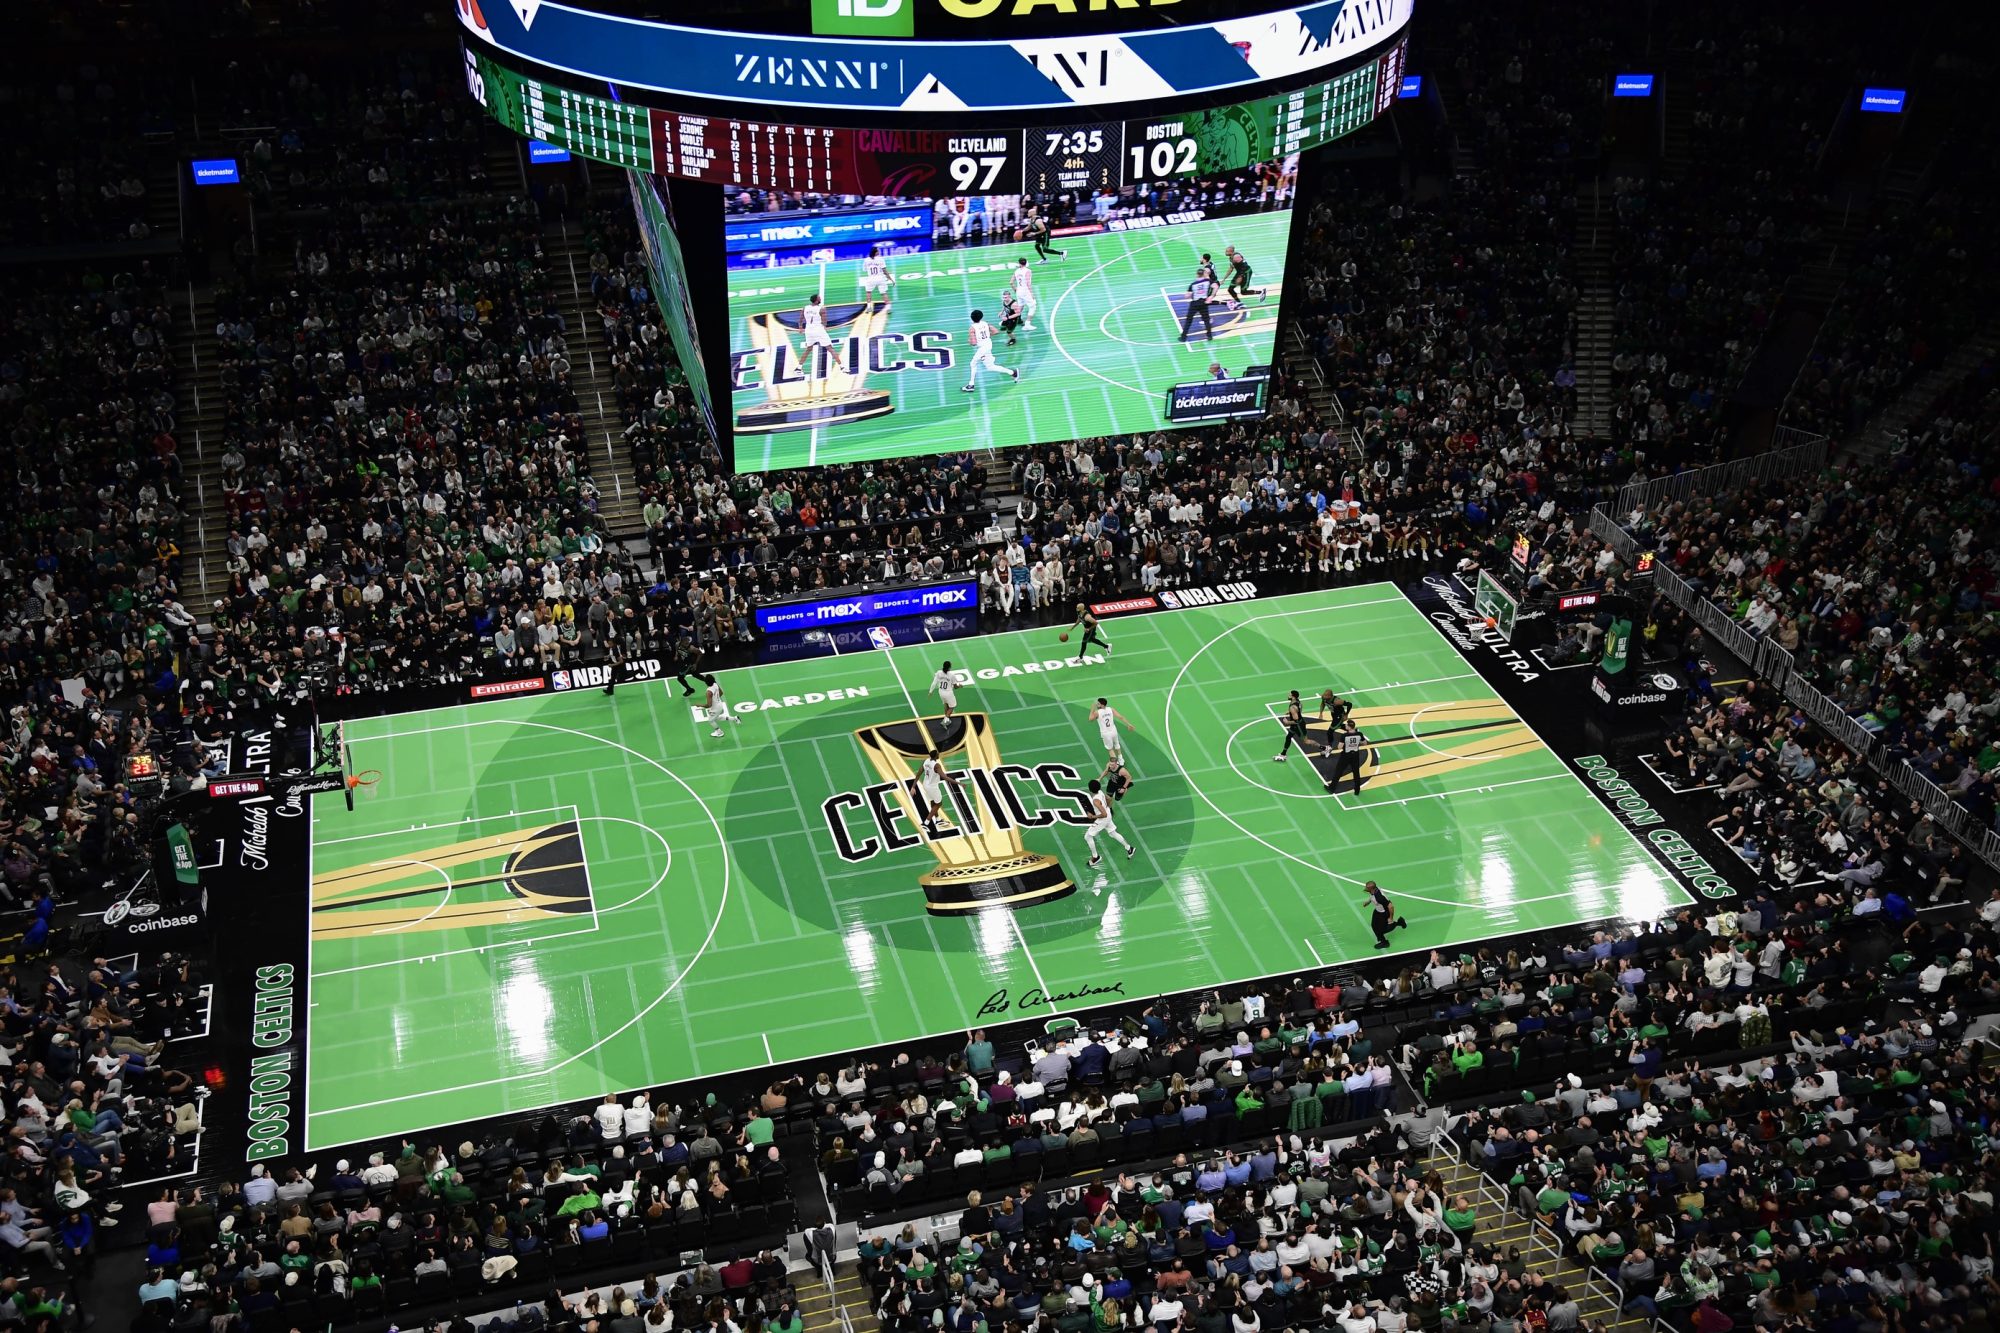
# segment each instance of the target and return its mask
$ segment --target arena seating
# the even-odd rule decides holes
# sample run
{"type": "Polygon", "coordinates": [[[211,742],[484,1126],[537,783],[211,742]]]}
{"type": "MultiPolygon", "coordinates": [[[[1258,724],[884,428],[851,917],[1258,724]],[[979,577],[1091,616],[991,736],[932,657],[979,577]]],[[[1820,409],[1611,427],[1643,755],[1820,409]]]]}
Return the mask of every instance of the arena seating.
{"type": "MultiPolygon", "coordinates": [[[[1696,669],[1697,691],[1657,759],[1766,888],[1747,902],[1574,936],[1484,942],[1365,980],[1352,970],[1153,1006],[999,1051],[977,1036],[749,1090],[730,1082],[374,1151],[121,1204],[120,1183],[174,1175],[192,1148],[202,1094],[174,1044],[207,1024],[202,969],[182,958],[101,959],[58,903],[137,874],[148,802],[124,777],[134,755],[176,767],[174,702],[185,684],[225,700],[397,689],[598,657],[614,638],[730,659],[760,597],[975,571],[998,617],[1055,614],[1074,598],[1276,572],[1329,583],[1493,562],[1519,528],[1576,584],[1628,574],[1584,523],[1627,482],[1721,456],[1723,410],[1785,290],[1829,238],[1814,155],[1841,77],[1815,26],[1683,51],[1700,88],[1687,174],[1604,178],[1616,224],[1616,417],[1601,437],[1578,424],[1575,211],[1605,129],[1599,70],[1621,38],[1578,35],[1540,6],[1500,5],[1455,19],[1454,136],[1473,166],[1446,189],[1302,199],[1296,329],[1340,411],[1282,370],[1268,422],[1019,450],[723,478],[694,425],[621,197],[587,201],[588,280],[644,531],[607,531],[581,417],[573,328],[544,244],[547,208],[493,172],[494,128],[464,104],[451,62],[393,56],[357,74],[323,62],[245,66],[236,99],[253,193],[273,232],[217,296],[225,531],[208,534],[227,586],[188,606],[189,462],[174,390],[190,375],[177,270],[144,259],[19,267],[0,292],[0,416],[15,454],[0,535],[8,763],[0,767],[0,873],[22,937],[3,977],[14,1204],[0,1230],[10,1274],[88,1271],[110,1229],[146,1233],[145,1328],[295,1328],[489,1305],[520,1326],[799,1330],[794,1282],[773,1256],[686,1267],[685,1253],[767,1244],[803,1223],[794,1185],[816,1165],[839,1216],[866,1223],[857,1265],[882,1328],[1259,1331],[1572,1328],[1640,1313],[1692,1330],[1991,1326],[1993,1059],[1979,1019],[2000,1004],[2000,896],[1962,911],[1975,860],[1869,766],[1762,685],[1705,689],[1702,634],[1668,607],[1657,623],[1696,669]],[[629,1276],[631,1301],[514,1310],[508,1293],[629,1276]]],[[[1896,453],[1824,477],[1683,499],[1625,520],[1675,568],[1991,828],[2000,751],[1993,670],[1995,389],[1988,364],[1929,403],[1896,453]]],[[[1990,287],[1975,244],[1991,217],[1982,173],[1908,203],[1875,204],[1785,421],[1847,435],[1979,328],[1990,287]]],[[[126,243],[144,238],[158,190],[126,110],[146,89],[71,82],[72,115],[11,145],[10,244],[126,243]]]]}

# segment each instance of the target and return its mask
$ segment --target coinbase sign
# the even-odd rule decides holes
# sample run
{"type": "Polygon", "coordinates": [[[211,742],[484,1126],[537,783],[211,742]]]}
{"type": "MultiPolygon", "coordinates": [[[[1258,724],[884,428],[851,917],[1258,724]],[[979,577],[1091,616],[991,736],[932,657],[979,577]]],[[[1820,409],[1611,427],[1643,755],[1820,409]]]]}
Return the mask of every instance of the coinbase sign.
{"type": "Polygon", "coordinates": [[[190,163],[193,182],[196,186],[209,186],[240,184],[240,173],[238,161],[234,159],[215,159],[211,160],[194,160],[190,163]]]}
{"type": "Polygon", "coordinates": [[[978,605],[978,582],[971,580],[882,590],[878,592],[855,592],[833,597],[782,603],[757,608],[755,616],[758,628],[769,634],[951,611],[974,611],[978,605]]]}
{"type": "Polygon", "coordinates": [[[1862,112],[1897,114],[1903,113],[1908,91],[1904,89],[1866,88],[1862,92],[1859,107],[1862,112]]]}

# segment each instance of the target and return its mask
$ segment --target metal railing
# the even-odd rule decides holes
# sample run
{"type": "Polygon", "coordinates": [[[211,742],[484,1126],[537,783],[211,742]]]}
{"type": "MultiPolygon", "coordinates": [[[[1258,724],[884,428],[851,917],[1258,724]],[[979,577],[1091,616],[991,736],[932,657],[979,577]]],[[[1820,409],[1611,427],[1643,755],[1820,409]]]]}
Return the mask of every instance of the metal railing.
{"type": "Polygon", "coordinates": [[[834,1317],[841,1333],[855,1333],[852,1322],[836,1290],[836,1277],[830,1256],[823,1248],[818,1255],[821,1280],[826,1288],[834,1317]]]}
{"type": "Polygon", "coordinates": [[[1573,1265],[1583,1273],[1585,1283],[1598,1297],[1610,1300],[1621,1321],[1627,1317],[1625,1292],[1621,1284],[1584,1259],[1565,1253],[1551,1224],[1539,1216],[1524,1213],[1515,1207],[1510,1197],[1490,1180],[1482,1169],[1470,1161],[1446,1127],[1441,1127],[1432,1141],[1432,1147],[1473,1175],[1475,1191],[1486,1205],[1497,1208],[1501,1214],[1521,1217],[1529,1224],[1528,1243],[1535,1249],[1558,1265],[1573,1265]]]}
{"type": "MultiPolygon", "coordinates": [[[[1875,767],[1895,790],[1919,804],[1940,828],[1993,868],[2000,869],[2000,832],[1984,826],[1955,798],[1903,760],[1886,753],[1877,734],[1807,679],[1792,653],[1773,641],[1757,636],[1670,567],[1656,563],[1654,576],[1657,593],[1687,614],[1710,639],[1741,660],[1752,673],[1776,687],[1790,703],[1850,751],[1875,767]]],[[[1659,504],[1721,490],[1736,490],[1755,482],[1811,474],[1824,465],[1827,449],[1826,437],[1814,437],[1791,447],[1713,467],[1625,487],[1615,516],[1599,505],[1590,513],[1589,529],[1630,565],[1642,550],[1642,542],[1621,523],[1634,512],[1648,513],[1659,504]]]]}
{"type": "Polygon", "coordinates": [[[1665,502],[1686,499],[1698,495],[1742,488],[1756,482],[1814,474],[1825,466],[1829,454],[1827,437],[1794,430],[1790,436],[1798,441],[1785,448],[1667,476],[1631,483],[1621,490],[1616,512],[1620,519],[1635,512],[1649,510],[1665,502]]]}

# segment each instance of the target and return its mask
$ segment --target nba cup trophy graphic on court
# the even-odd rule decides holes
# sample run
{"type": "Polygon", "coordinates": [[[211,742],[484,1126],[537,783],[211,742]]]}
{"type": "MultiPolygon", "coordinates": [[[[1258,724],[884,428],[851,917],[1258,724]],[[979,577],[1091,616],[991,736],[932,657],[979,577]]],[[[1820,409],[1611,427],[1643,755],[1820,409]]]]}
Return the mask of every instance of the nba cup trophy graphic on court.
{"type": "Polygon", "coordinates": [[[805,342],[806,312],[803,308],[755,313],[747,318],[751,342],[765,391],[765,403],[738,411],[735,428],[740,432],[767,433],[824,426],[888,414],[894,409],[888,390],[863,388],[874,338],[887,328],[889,305],[885,300],[871,309],[866,303],[829,304],[823,307],[823,320],[833,346],[812,347],[805,342]]]}
{"type": "Polygon", "coordinates": [[[897,799],[912,828],[917,829],[940,864],[920,877],[931,914],[952,915],[993,907],[1014,908],[1059,900],[1076,888],[1055,857],[1027,850],[1014,822],[997,816],[988,805],[992,787],[961,773],[958,783],[945,782],[936,836],[924,835],[926,813],[915,773],[933,748],[947,761],[962,755],[964,767],[990,775],[1003,764],[988,715],[968,712],[951,718],[929,717],[902,720],[856,729],[857,741],[884,782],[895,782],[897,799]]]}

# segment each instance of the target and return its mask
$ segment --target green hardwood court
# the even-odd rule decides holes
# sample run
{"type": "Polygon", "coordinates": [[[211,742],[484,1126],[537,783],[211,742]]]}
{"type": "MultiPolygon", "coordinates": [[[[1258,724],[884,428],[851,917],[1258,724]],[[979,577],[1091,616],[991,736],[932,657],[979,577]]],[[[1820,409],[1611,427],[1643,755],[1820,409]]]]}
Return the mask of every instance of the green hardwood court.
{"type": "MultiPolygon", "coordinates": [[[[761,350],[740,371],[732,398],[737,421],[735,466],[750,471],[1011,446],[1162,428],[1168,387],[1207,378],[1213,363],[1235,376],[1272,360],[1292,213],[1289,207],[1261,213],[1057,239],[1066,257],[1037,263],[1032,244],[1013,243],[898,257],[886,313],[864,324],[876,341],[874,366],[852,386],[881,394],[885,414],[763,434],[745,429],[746,416],[767,403],[771,357],[761,350]],[[1265,294],[1235,310],[1215,301],[1212,342],[1198,321],[1189,341],[1179,335],[1188,285],[1205,251],[1226,277],[1224,251],[1234,244],[1253,264],[1253,283],[1265,294]],[[1039,311],[1013,348],[998,334],[1000,299],[1019,258],[1030,260],[1039,311]],[[994,358],[1022,375],[1019,381],[982,371],[976,392],[966,395],[968,313],[976,307],[996,330],[994,358]]],[[[786,268],[735,270],[728,275],[731,347],[739,356],[751,350],[753,320],[766,312],[796,310],[816,291],[832,307],[858,308],[858,260],[786,268]]],[[[834,329],[837,340],[863,323],[834,329]]]]}
{"type": "Polygon", "coordinates": [[[338,798],[316,798],[313,821],[307,1146],[318,1148],[595,1096],[964,1029],[1368,957],[1373,952],[1360,881],[1378,879],[1409,918],[1398,951],[1616,915],[1654,916],[1687,896],[1410,603],[1383,584],[1153,614],[1108,623],[1114,654],[1077,666],[1049,628],[724,672],[737,723],[716,740],[673,682],[577,691],[348,723],[354,766],[381,772],[350,814],[338,798]],[[1311,762],[1275,763],[1285,691],[1348,696],[1376,752],[1360,795],[1328,796],[1311,762]],[[1106,758],[1088,707],[1102,694],[1131,722],[1124,751],[1137,780],[1116,818],[1138,854],[1087,867],[1080,800],[1106,758]],[[905,754],[938,743],[964,789],[931,839],[913,818],[905,754]],[[960,911],[943,882],[983,882],[1015,904],[960,911]],[[962,676],[954,725],[926,689],[947,658],[962,676]]]}

